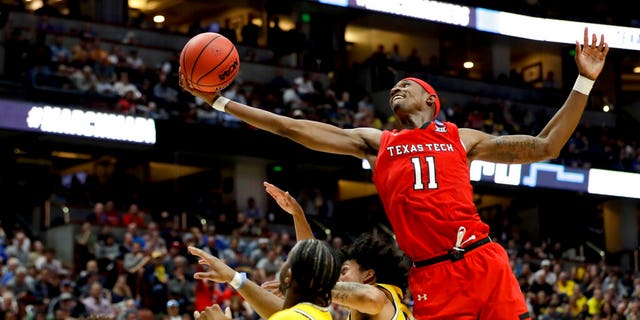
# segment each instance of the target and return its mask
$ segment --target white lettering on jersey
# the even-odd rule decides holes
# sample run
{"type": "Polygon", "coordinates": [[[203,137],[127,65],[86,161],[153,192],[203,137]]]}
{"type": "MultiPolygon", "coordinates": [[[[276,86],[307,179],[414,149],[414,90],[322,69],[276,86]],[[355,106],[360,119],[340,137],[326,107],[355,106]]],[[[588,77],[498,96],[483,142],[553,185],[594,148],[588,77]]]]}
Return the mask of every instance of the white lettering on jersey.
{"type": "Polygon", "coordinates": [[[426,150],[432,152],[454,152],[454,148],[452,144],[447,143],[439,144],[413,144],[397,145],[389,146],[386,148],[389,153],[391,157],[400,155],[409,154],[422,153],[426,150]]]}

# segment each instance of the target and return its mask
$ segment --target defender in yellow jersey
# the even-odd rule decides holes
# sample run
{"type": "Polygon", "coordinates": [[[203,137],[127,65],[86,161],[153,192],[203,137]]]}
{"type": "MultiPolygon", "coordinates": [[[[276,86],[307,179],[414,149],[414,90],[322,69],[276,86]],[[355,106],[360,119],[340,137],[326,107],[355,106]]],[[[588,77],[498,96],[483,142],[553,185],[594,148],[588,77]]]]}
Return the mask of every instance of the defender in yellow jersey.
{"type": "MultiPolygon", "coordinates": [[[[280,291],[284,293],[284,302],[278,297],[270,293],[231,268],[219,259],[195,247],[189,247],[189,252],[199,257],[199,263],[208,266],[208,271],[195,273],[194,278],[227,283],[237,290],[251,305],[256,312],[264,319],[314,319],[319,320],[332,319],[327,307],[331,304],[331,292],[339,276],[339,263],[335,253],[325,242],[315,239],[306,239],[297,243],[291,251],[286,261],[280,270],[280,291]]],[[[224,315],[219,305],[213,305],[202,311],[198,310],[194,315],[197,320],[206,320],[231,319],[228,311],[224,315]]]]}
{"type": "Polygon", "coordinates": [[[354,241],[343,253],[343,263],[339,280],[332,292],[333,302],[343,305],[350,310],[348,319],[353,320],[365,319],[384,320],[404,320],[413,319],[412,314],[403,302],[404,293],[407,288],[408,271],[410,267],[409,261],[397,248],[393,239],[383,239],[374,237],[370,234],[363,234],[354,241]]]}
{"type": "MultiPolygon", "coordinates": [[[[408,272],[411,264],[408,258],[398,249],[394,239],[384,239],[380,236],[374,237],[370,234],[364,234],[355,240],[353,244],[343,251],[343,263],[339,280],[332,292],[332,301],[350,309],[349,320],[364,319],[402,320],[413,319],[412,314],[403,302],[404,292],[407,288],[408,272]]],[[[307,222],[302,208],[292,196],[273,185],[265,182],[266,190],[284,210],[293,216],[296,235],[298,240],[313,238],[311,229],[307,222]]]]}

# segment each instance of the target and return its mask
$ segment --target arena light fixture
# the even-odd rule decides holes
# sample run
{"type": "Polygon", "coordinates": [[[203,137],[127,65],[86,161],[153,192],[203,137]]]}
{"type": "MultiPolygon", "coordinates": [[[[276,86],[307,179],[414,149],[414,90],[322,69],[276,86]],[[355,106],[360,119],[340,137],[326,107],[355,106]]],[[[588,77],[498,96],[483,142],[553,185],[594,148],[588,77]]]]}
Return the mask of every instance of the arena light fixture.
{"type": "Polygon", "coordinates": [[[585,22],[543,18],[477,7],[465,6],[430,0],[399,0],[395,1],[383,0],[359,0],[355,1],[337,0],[315,0],[321,3],[338,6],[348,7],[404,16],[435,22],[460,26],[486,32],[538,41],[545,41],[557,43],[574,44],[576,40],[580,40],[584,28],[588,27],[590,33],[603,34],[607,36],[607,42],[611,48],[616,48],[632,50],[640,50],[640,28],[600,24],[585,22]]]}
{"type": "Polygon", "coordinates": [[[154,22],[159,24],[165,22],[165,17],[162,15],[155,15],[153,18],[153,20],[154,22]]]}
{"type": "Polygon", "coordinates": [[[633,73],[640,73],[640,66],[637,66],[633,68],[633,73]]]}
{"type": "Polygon", "coordinates": [[[474,63],[471,61],[467,61],[463,63],[463,67],[466,69],[472,69],[474,67],[474,63]]]}

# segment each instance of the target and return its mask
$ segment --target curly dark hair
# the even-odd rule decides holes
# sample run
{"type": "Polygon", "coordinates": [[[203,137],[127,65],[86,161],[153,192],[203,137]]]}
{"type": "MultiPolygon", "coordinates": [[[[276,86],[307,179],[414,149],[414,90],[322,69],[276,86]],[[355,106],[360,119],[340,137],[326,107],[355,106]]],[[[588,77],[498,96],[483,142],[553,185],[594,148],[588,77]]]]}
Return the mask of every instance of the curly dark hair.
{"type": "Polygon", "coordinates": [[[405,291],[408,286],[408,275],[411,264],[410,259],[398,248],[395,240],[389,237],[375,236],[370,233],[365,233],[355,239],[353,243],[342,250],[341,255],[342,261],[354,260],[360,267],[361,271],[370,269],[374,270],[376,278],[376,282],[387,284],[394,285],[405,291]]]}

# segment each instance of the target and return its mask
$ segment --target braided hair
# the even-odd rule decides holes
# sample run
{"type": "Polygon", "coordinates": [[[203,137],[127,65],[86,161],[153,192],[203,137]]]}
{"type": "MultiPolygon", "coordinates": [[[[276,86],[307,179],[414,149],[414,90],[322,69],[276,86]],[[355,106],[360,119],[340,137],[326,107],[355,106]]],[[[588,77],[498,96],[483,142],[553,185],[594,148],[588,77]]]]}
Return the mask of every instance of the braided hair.
{"type": "Polygon", "coordinates": [[[398,286],[403,292],[407,289],[408,285],[407,279],[409,270],[411,266],[410,259],[398,248],[394,239],[387,239],[380,236],[375,237],[370,233],[365,233],[355,239],[351,245],[341,251],[341,257],[343,261],[354,260],[360,267],[361,271],[372,269],[375,272],[376,282],[398,286]]]}
{"type": "Polygon", "coordinates": [[[340,262],[335,252],[323,241],[316,239],[307,239],[299,241],[289,254],[289,261],[291,268],[291,273],[292,281],[296,281],[298,292],[300,295],[313,300],[312,298],[319,298],[327,302],[327,306],[331,299],[331,291],[335,285],[339,277],[340,271],[340,262]]]}

